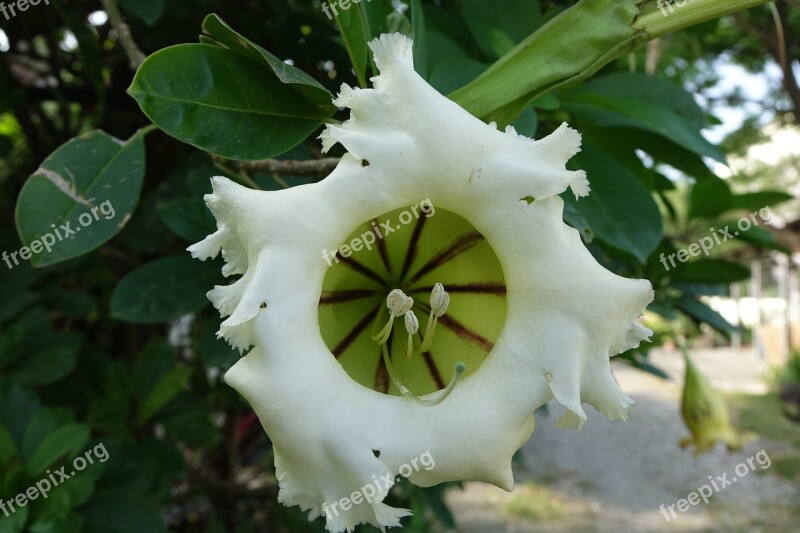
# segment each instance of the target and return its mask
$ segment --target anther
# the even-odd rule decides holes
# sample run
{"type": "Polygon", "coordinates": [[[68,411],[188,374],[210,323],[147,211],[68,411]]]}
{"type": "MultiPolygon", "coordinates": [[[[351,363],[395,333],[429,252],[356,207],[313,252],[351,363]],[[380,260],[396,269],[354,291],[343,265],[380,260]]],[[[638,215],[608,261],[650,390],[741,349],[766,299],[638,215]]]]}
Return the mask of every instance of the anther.
{"type": "Polygon", "coordinates": [[[432,345],[436,325],[439,318],[444,315],[449,305],[450,297],[441,283],[436,283],[433,288],[431,293],[430,300],[431,310],[422,343],[419,350],[422,353],[429,351],[432,345]]]}
{"type": "Polygon", "coordinates": [[[402,316],[408,312],[413,305],[413,298],[406,295],[399,289],[394,289],[388,295],[386,301],[386,305],[389,310],[389,318],[386,324],[381,331],[371,338],[379,344],[385,344],[388,340],[390,336],[395,318],[402,316]]]}

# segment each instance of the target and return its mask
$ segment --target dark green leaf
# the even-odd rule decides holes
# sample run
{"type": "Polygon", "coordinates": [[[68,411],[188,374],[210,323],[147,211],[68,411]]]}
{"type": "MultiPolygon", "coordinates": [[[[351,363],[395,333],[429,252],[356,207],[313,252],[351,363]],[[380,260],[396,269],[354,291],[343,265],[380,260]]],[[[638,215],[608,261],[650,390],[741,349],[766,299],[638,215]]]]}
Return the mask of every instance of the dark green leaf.
{"type": "Polygon", "coordinates": [[[264,68],[262,64],[225,48],[203,44],[182,44],[163,49],[149,56],[140,67],[128,92],[136,99],[145,114],[169,135],[201,149],[233,159],[262,159],[280,155],[306,139],[327,117],[316,107],[278,79],[274,72],[264,68]]]}
{"type": "Polygon", "coordinates": [[[749,269],[735,263],[714,259],[702,259],[685,263],[678,263],[678,267],[671,271],[671,278],[674,283],[716,283],[727,284],[743,280],[749,278],[750,274],[749,269]]]}
{"type": "Polygon", "coordinates": [[[630,98],[608,96],[585,92],[575,96],[573,100],[565,102],[565,107],[572,113],[600,127],[614,127],[623,126],[655,133],[699,155],[707,156],[724,163],[725,157],[723,152],[704,138],[694,123],[670,109],[659,104],[630,98]]]}
{"type": "Polygon", "coordinates": [[[5,426],[11,435],[18,444],[23,442],[26,429],[31,419],[39,408],[39,402],[35,395],[28,390],[17,383],[5,381],[0,381],[0,425],[5,426]]]}
{"type": "Polygon", "coordinates": [[[487,2],[483,0],[464,0],[461,2],[463,9],[463,17],[476,43],[487,56],[493,59],[499,58],[511,50],[515,44],[530,35],[541,23],[538,1],[524,0],[506,0],[502,2],[487,2]]]}
{"type": "Polygon", "coordinates": [[[99,130],[95,130],[68,141],[49,156],[25,183],[17,200],[16,211],[16,223],[22,242],[33,252],[31,262],[35,266],[47,266],[79,256],[95,249],[116,235],[126,224],[138,201],[145,170],[144,129],[127,141],[120,141],[99,130]]]}
{"type": "Polygon", "coordinates": [[[13,457],[17,455],[17,450],[16,445],[12,437],[4,426],[0,425],[0,467],[4,467],[7,462],[13,457]]]}
{"type": "Polygon", "coordinates": [[[715,176],[711,176],[706,179],[695,183],[692,188],[690,196],[689,216],[692,218],[703,217],[713,217],[727,210],[731,207],[732,199],[732,194],[730,188],[726,182],[715,176]]]}
{"type": "Polygon", "coordinates": [[[442,94],[449,94],[460,88],[479,76],[489,65],[466,58],[455,58],[439,63],[433,70],[430,76],[429,83],[442,94]]]}
{"type": "Polygon", "coordinates": [[[428,75],[427,44],[424,12],[422,8],[421,0],[411,0],[411,15],[412,27],[413,49],[413,59],[415,70],[422,78],[427,79],[428,75]]]}
{"type": "Polygon", "coordinates": [[[120,5],[127,11],[144,21],[148,26],[152,26],[163,16],[165,9],[165,0],[119,0],[120,5]]]}
{"type": "Polygon", "coordinates": [[[572,204],[588,223],[596,237],[615,247],[630,253],[643,263],[662,238],[662,221],[659,209],[648,190],[637,177],[617,161],[590,145],[585,145],[583,151],[574,158],[580,167],[586,170],[591,187],[591,192],[588,197],[582,198],[576,202],[569,192],[563,195],[568,204],[572,204]]]}
{"type": "Polygon", "coordinates": [[[327,117],[332,115],[336,110],[331,101],[333,97],[328,90],[313,78],[303,71],[282,61],[270,52],[235,31],[223,20],[215,14],[210,14],[203,20],[202,30],[213,39],[207,39],[201,38],[201,42],[221,45],[231,50],[263,64],[273,72],[279,80],[320,110],[321,114],[327,117]]]}
{"type": "Polygon", "coordinates": [[[731,207],[734,209],[743,209],[749,211],[753,211],[764,210],[765,213],[769,211],[771,215],[770,207],[774,206],[778,204],[792,199],[793,195],[778,191],[760,191],[758,192],[737,194],[733,196],[731,207]]]}
{"type": "Polygon", "coordinates": [[[85,533],[166,533],[166,529],[160,515],[158,508],[135,492],[115,491],[101,491],[95,496],[84,510],[83,515],[86,524],[85,533]]]}
{"type": "Polygon", "coordinates": [[[179,237],[189,242],[198,242],[216,230],[215,220],[202,200],[198,198],[180,198],[163,203],[158,206],[158,212],[165,224],[179,237]]]}
{"type": "Polygon", "coordinates": [[[77,361],[78,348],[74,346],[54,346],[36,353],[25,359],[14,368],[14,375],[21,383],[32,386],[44,385],[58,381],[67,375],[74,368],[77,361]]]}
{"type": "Polygon", "coordinates": [[[73,456],[82,451],[88,441],[90,432],[89,427],[83,424],[72,423],[64,426],[52,433],[41,443],[27,463],[27,469],[30,474],[35,476],[41,473],[61,459],[73,456]]]}
{"type": "Polygon", "coordinates": [[[347,9],[337,9],[333,14],[345,47],[349,56],[356,74],[360,86],[366,87],[366,73],[369,53],[367,43],[369,35],[363,13],[357,6],[354,10],[352,5],[347,9]]]}
{"type": "Polygon", "coordinates": [[[208,304],[205,293],[219,277],[218,265],[194,260],[187,255],[162,258],[147,264],[128,274],[115,288],[111,300],[111,314],[115,319],[137,323],[160,323],[176,319],[183,315],[197,311],[208,304]]]}
{"type": "Polygon", "coordinates": [[[172,399],[185,389],[191,375],[191,368],[176,367],[159,380],[139,407],[139,416],[138,421],[140,425],[145,423],[172,399]]]}
{"type": "Polygon", "coordinates": [[[685,295],[675,302],[675,307],[679,309],[698,322],[707,324],[718,331],[727,335],[740,329],[732,325],[717,312],[699,300],[685,295]]]}

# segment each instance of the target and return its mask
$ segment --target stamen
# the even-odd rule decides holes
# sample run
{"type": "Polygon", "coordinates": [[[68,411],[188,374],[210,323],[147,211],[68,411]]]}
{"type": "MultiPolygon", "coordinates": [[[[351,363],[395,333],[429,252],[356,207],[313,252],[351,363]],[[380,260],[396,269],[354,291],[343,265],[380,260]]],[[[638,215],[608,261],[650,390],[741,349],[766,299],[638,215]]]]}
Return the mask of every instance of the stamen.
{"type": "Polygon", "coordinates": [[[398,391],[405,397],[423,406],[430,407],[437,405],[445,400],[452,392],[466,369],[466,366],[463,362],[459,362],[454,365],[454,374],[449,384],[434,398],[422,398],[415,395],[406,387],[402,383],[398,378],[390,359],[387,346],[383,343],[382,348],[383,359],[388,373],[398,391]]]}
{"type": "Polygon", "coordinates": [[[372,339],[379,344],[385,344],[388,340],[390,336],[395,318],[403,315],[409,311],[413,305],[413,298],[406,295],[399,289],[393,289],[387,297],[386,304],[390,313],[389,318],[387,323],[381,331],[373,336],[372,339]]]}
{"type": "Polygon", "coordinates": [[[449,305],[450,297],[441,283],[436,283],[433,288],[430,298],[431,310],[422,343],[419,350],[422,353],[429,351],[432,345],[436,326],[439,318],[444,315],[449,305]]]}
{"type": "Polygon", "coordinates": [[[411,358],[413,351],[413,336],[418,332],[419,328],[419,323],[417,318],[412,309],[405,313],[404,321],[405,319],[405,327],[408,334],[407,351],[407,358],[411,358]]]}

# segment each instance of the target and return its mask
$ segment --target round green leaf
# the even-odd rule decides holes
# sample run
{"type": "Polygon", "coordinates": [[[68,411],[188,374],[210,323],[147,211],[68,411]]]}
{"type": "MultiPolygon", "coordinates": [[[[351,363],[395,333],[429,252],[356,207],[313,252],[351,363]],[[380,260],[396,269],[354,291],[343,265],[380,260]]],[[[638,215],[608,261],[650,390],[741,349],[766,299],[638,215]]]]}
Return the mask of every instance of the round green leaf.
{"type": "Polygon", "coordinates": [[[256,61],[224,48],[205,44],[182,44],[163,49],[148,57],[138,70],[128,91],[148,117],[169,135],[199,148],[228,158],[241,160],[270,158],[286,152],[308,137],[327,117],[316,107],[278,79],[273,72],[256,61]]]}
{"type": "MultiPolygon", "coordinates": [[[[63,426],[47,437],[38,447],[27,464],[27,469],[31,475],[40,474],[59,460],[65,457],[77,454],[82,450],[88,441],[90,432],[88,426],[82,424],[72,423],[63,426]]],[[[68,467],[65,472],[71,475],[68,467]]]]}
{"type": "Polygon", "coordinates": [[[185,314],[194,312],[208,304],[205,294],[208,287],[213,285],[219,276],[219,266],[209,262],[194,261],[188,254],[159,259],[143,266],[128,274],[116,287],[111,298],[111,313],[113,318],[133,323],[160,323],[176,319],[185,314]]]}
{"type": "Polygon", "coordinates": [[[30,177],[21,190],[16,207],[16,223],[20,237],[25,247],[13,258],[13,262],[29,257],[32,264],[39,267],[55,264],[92,251],[115,236],[126,224],[138,201],[145,172],[145,155],[143,139],[146,130],[141,130],[128,141],[120,141],[98,129],[70,140],[52,153],[30,177]]]}

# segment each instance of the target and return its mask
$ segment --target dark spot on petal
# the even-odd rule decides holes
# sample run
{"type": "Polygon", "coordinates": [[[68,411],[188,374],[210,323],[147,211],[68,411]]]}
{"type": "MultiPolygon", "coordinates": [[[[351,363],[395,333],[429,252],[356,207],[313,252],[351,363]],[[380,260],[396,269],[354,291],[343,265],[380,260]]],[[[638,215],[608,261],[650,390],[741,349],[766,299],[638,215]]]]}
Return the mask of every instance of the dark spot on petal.
{"type": "Polygon", "coordinates": [[[361,166],[364,167],[366,167],[370,165],[369,161],[365,159],[364,158],[361,162],[361,166]]]}
{"type": "Polygon", "coordinates": [[[373,455],[377,458],[379,458],[381,454],[382,453],[378,450],[372,450],[373,455]]]}

